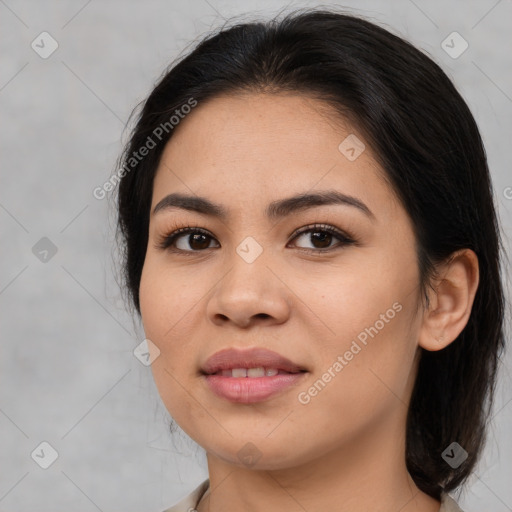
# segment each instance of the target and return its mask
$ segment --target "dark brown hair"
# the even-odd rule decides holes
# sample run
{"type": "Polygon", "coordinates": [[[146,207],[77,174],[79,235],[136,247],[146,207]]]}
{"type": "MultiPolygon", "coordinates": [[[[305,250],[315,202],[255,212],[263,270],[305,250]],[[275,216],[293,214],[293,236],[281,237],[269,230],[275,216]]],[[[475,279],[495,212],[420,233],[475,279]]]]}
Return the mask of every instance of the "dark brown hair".
{"type": "Polygon", "coordinates": [[[443,350],[434,352],[422,351],[407,421],[406,461],[409,472],[420,489],[439,500],[440,492],[453,490],[467,478],[477,462],[484,442],[486,426],[492,404],[499,356],[504,347],[504,300],[500,270],[501,241],[484,147],[475,121],[468,107],[447,76],[433,60],[407,42],[375,24],[360,18],[330,10],[306,9],[264,22],[240,23],[208,35],[187,55],[168,69],[141,107],[136,125],[120,161],[120,169],[127,169],[120,183],[118,197],[118,225],[124,251],[124,270],[127,289],[139,314],[139,286],[148,240],[149,215],[154,177],[165,144],[173,134],[169,122],[170,116],[193,98],[198,104],[219,95],[248,91],[260,92],[295,91],[320,99],[358,128],[372,148],[414,225],[423,297],[437,266],[462,247],[472,249],[479,258],[480,281],[469,321],[457,339],[443,350]],[[454,440],[468,452],[467,461],[453,469],[442,457],[442,453],[454,440]],[[137,162],[129,160],[165,122],[169,128],[151,151],[137,162]]]}

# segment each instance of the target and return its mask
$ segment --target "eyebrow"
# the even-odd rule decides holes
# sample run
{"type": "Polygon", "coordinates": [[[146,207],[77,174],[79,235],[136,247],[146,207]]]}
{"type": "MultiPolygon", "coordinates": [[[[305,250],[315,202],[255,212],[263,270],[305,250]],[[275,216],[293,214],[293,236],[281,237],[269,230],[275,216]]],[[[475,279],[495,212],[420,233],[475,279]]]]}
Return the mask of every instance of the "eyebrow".
{"type": "MultiPolygon", "coordinates": [[[[355,197],[344,194],[334,190],[328,190],[312,193],[306,193],[300,194],[287,198],[271,202],[266,209],[266,214],[269,219],[276,220],[300,211],[306,210],[314,207],[326,205],[341,205],[354,207],[373,220],[375,220],[375,216],[365,203],[355,197]]],[[[226,208],[203,197],[186,195],[177,193],[172,193],[163,198],[155,207],[153,211],[153,215],[163,211],[177,208],[195,212],[215,217],[224,221],[228,219],[230,213],[226,208]]]]}

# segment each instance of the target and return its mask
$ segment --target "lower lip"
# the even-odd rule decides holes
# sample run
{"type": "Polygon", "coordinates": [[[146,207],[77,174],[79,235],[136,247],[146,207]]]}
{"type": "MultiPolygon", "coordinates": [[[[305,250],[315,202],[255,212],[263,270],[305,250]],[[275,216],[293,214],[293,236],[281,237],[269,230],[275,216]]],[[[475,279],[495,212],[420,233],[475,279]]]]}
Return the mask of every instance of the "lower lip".
{"type": "Polygon", "coordinates": [[[287,388],[298,383],[304,376],[307,372],[299,372],[301,373],[279,374],[274,376],[258,377],[227,377],[219,375],[205,375],[205,380],[209,387],[215,394],[232,402],[249,404],[266,400],[287,388]]]}

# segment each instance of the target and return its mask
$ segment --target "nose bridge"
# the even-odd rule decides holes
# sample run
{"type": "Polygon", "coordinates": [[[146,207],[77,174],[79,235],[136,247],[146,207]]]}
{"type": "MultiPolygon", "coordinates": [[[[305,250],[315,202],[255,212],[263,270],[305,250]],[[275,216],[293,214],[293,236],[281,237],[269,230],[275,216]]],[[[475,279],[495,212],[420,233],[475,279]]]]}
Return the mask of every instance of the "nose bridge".
{"type": "Polygon", "coordinates": [[[208,304],[208,314],[212,321],[217,322],[221,319],[225,321],[230,320],[238,324],[246,326],[256,319],[273,319],[280,322],[288,315],[288,304],[283,284],[271,273],[272,263],[269,249],[264,247],[253,236],[246,236],[227,257],[226,261],[229,269],[216,286],[208,304]]]}
{"type": "Polygon", "coordinates": [[[271,273],[267,267],[270,263],[268,256],[269,248],[264,248],[262,243],[259,243],[253,236],[246,236],[234,249],[228,257],[227,262],[230,269],[228,273],[220,284],[220,291],[225,299],[236,299],[240,304],[245,303],[261,303],[264,297],[268,295],[270,284],[269,280],[271,273]]]}

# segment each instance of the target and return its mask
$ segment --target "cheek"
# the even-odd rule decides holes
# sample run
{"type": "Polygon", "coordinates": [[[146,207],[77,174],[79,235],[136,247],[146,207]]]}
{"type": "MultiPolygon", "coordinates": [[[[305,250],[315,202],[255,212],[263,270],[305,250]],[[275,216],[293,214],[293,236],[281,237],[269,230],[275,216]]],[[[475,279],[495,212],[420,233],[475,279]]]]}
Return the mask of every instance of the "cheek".
{"type": "Polygon", "coordinates": [[[186,346],[190,338],[190,330],[192,326],[194,317],[204,295],[203,289],[201,285],[202,280],[186,271],[171,271],[156,258],[148,257],[144,265],[141,277],[139,294],[142,320],[147,338],[153,337],[155,342],[163,352],[173,347],[177,348],[186,346]],[[171,340],[179,340],[179,343],[170,343],[171,340]]]}
{"type": "MultiPolygon", "coordinates": [[[[413,361],[417,348],[417,326],[415,320],[419,277],[415,264],[414,255],[411,250],[411,254],[398,258],[381,257],[372,259],[361,258],[342,268],[334,268],[327,279],[309,274],[302,286],[302,292],[308,291],[308,306],[320,317],[322,336],[314,329],[312,320],[302,327],[310,332],[308,338],[315,340],[316,366],[316,376],[320,378],[318,400],[328,411],[330,403],[337,403],[346,411],[349,406],[359,411],[380,408],[387,398],[396,402],[395,394],[401,397],[405,403],[413,361]]],[[[315,325],[320,324],[316,319],[315,325]]]]}
{"type": "Polygon", "coordinates": [[[198,303],[197,292],[192,286],[186,286],[177,279],[176,272],[171,276],[156,262],[149,257],[145,263],[141,278],[139,295],[142,321],[146,338],[156,345],[160,353],[151,366],[155,384],[162,399],[171,414],[179,418],[184,410],[193,404],[187,404],[188,398],[182,387],[185,380],[184,369],[190,369],[194,362],[192,358],[194,353],[190,346],[193,341],[194,305],[198,303]]]}
{"type": "Polygon", "coordinates": [[[182,375],[183,368],[190,366],[192,353],[188,346],[188,341],[192,339],[190,335],[190,328],[191,306],[197,301],[192,289],[177,281],[169,277],[153,258],[147,257],[141,277],[139,296],[142,321],[146,338],[156,345],[160,353],[151,365],[152,374],[158,391],[162,400],[172,417],[181,424],[186,424],[193,420],[189,417],[190,411],[195,410],[193,401],[188,394],[183,392],[185,379],[182,375]]]}
{"type": "Polygon", "coordinates": [[[313,422],[314,429],[326,433],[326,450],[333,438],[337,438],[341,442],[349,442],[357,433],[385,422],[389,418],[397,414],[401,415],[406,413],[408,400],[415,374],[413,366],[414,356],[416,351],[409,328],[411,310],[403,304],[401,311],[396,301],[394,310],[382,309],[382,313],[393,311],[387,315],[388,323],[383,320],[377,320],[370,314],[353,311],[354,316],[357,313],[360,326],[349,333],[338,335],[336,343],[330,343],[328,348],[323,350],[321,361],[316,366],[315,376],[304,386],[297,390],[296,396],[299,403],[297,413],[305,423],[313,422]]]}
{"type": "Polygon", "coordinates": [[[404,304],[415,300],[418,287],[418,275],[413,261],[397,261],[382,252],[376,255],[369,252],[356,258],[347,258],[339,264],[329,266],[325,265],[318,269],[304,268],[294,277],[290,275],[288,282],[292,282],[298,296],[304,299],[304,304],[297,303],[297,307],[304,310],[298,317],[309,321],[303,327],[307,329],[317,328],[317,338],[320,331],[323,336],[322,345],[330,349],[353,339],[360,335],[361,340],[370,339],[370,333],[364,334],[367,327],[373,334],[388,333],[404,318],[404,304]]]}

